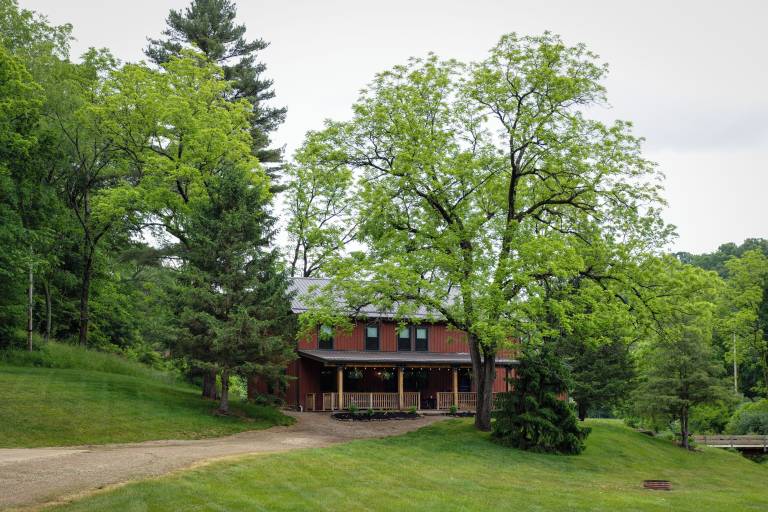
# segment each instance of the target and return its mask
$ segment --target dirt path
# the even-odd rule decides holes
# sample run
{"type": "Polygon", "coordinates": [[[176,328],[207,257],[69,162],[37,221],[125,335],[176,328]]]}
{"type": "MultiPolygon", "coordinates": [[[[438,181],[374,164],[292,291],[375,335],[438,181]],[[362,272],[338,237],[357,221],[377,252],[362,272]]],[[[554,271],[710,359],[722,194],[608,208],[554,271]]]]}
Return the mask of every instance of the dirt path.
{"type": "Polygon", "coordinates": [[[321,447],[357,439],[398,435],[438,421],[442,417],[426,417],[416,420],[377,422],[339,422],[322,413],[291,413],[298,421],[290,427],[276,427],[266,430],[247,432],[221,438],[201,440],[155,441],[139,443],[58,448],[0,449],[0,509],[28,507],[35,508],[48,503],[57,502],[122,482],[160,475],[212,459],[254,453],[280,452],[303,448],[321,447]]]}

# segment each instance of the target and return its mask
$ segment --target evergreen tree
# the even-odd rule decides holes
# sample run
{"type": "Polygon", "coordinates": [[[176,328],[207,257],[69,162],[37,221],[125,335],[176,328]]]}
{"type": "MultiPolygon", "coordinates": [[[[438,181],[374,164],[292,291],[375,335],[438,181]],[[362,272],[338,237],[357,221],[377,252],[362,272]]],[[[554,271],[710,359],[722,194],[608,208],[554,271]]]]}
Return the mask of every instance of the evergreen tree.
{"type": "Polygon", "coordinates": [[[570,382],[570,376],[567,368],[549,344],[538,347],[528,347],[523,350],[520,365],[516,368],[513,392],[503,394],[492,430],[492,439],[502,445],[526,450],[567,454],[577,454],[582,452],[585,446],[584,442],[591,429],[579,426],[573,406],[569,404],[566,398],[570,382]]]}
{"type": "Polygon", "coordinates": [[[176,346],[179,354],[185,356],[193,367],[215,371],[221,378],[220,413],[228,413],[228,378],[235,373],[248,377],[256,375],[278,378],[282,370],[293,358],[294,321],[291,314],[287,275],[279,266],[277,252],[269,249],[272,221],[266,213],[267,202],[263,190],[255,186],[248,171],[230,167],[208,184],[209,200],[186,217],[184,229],[187,234],[182,253],[185,263],[181,272],[182,289],[179,295],[182,305],[180,321],[183,331],[176,346]]]}
{"type": "Polygon", "coordinates": [[[223,68],[225,79],[234,82],[228,97],[233,100],[246,99],[253,105],[252,129],[253,153],[263,163],[274,163],[281,161],[281,149],[269,149],[270,140],[269,135],[285,120],[286,108],[268,107],[267,102],[275,96],[272,86],[274,81],[262,77],[267,65],[256,60],[258,52],[265,49],[269,43],[261,39],[249,41],[245,38],[246,26],[235,24],[236,6],[230,0],[192,0],[192,4],[183,11],[171,10],[166,21],[168,27],[163,33],[165,39],[150,39],[145,53],[155,63],[162,64],[191,45],[196,46],[210,60],[223,68]]]}

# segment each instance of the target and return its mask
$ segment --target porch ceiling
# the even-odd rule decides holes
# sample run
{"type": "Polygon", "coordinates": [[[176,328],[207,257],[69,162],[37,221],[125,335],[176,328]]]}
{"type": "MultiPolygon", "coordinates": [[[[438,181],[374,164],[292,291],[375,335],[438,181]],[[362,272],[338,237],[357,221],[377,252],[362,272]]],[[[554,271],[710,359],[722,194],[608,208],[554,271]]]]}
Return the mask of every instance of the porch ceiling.
{"type": "MultiPolygon", "coordinates": [[[[393,366],[406,365],[471,365],[470,353],[404,352],[354,351],[320,350],[298,350],[299,355],[321,362],[327,365],[352,365],[356,364],[363,365],[389,365],[393,366]]],[[[501,358],[496,360],[496,366],[514,366],[519,362],[515,359],[501,358]]]]}

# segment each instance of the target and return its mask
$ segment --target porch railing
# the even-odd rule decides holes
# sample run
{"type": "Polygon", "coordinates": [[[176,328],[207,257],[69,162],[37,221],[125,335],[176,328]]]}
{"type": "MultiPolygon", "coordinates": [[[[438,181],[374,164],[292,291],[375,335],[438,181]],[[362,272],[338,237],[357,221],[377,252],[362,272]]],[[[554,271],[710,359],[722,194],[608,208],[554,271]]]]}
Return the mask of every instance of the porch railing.
{"type": "MultiPolygon", "coordinates": [[[[399,394],[388,392],[344,392],[341,407],[339,406],[338,393],[322,393],[322,411],[332,410],[347,409],[352,404],[359,409],[390,410],[399,410],[399,394]]],[[[408,409],[414,407],[420,409],[420,392],[403,392],[403,408],[408,409]]],[[[306,396],[309,404],[309,395],[306,396]]]]}
{"type": "MultiPolygon", "coordinates": [[[[477,392],[458,392],[457,395],[458,403],[456,404],[458,410],[472,411],[476,410],[477,396],[477,392]]],[[[437,392],[437,410],[449,410],[454,404],[454,392],[437,392]]],[[[493,393],[494,406],[495,408],[499,393],[493,393]]]]}

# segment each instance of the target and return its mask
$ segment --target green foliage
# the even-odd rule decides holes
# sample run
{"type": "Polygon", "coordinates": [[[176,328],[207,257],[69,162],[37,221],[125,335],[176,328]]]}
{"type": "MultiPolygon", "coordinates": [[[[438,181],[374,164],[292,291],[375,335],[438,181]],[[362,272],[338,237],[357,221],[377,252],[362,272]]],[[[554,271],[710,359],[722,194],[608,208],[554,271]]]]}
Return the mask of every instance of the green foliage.
{"type": "Polygon", "coordinates": [[[714,321],[715,305],[713,301],[722,284],[715,274],[667,258],[658,262],[664,265],[656,277],[665,289],[676,293],[665,293],[655,300],[653,306],[655,325],[654,335],[640,352],[641,382],[634,394],[635,408],[643,415],[656,421],[678,420],[683,447],[688,447],[688,438],[691,431],[689,421],[691,410],[694,406],[716,403],[728,397],[726,385],[720,378],[723,367],[712,358],[711,344],[714,321]]]}
{"type": "Polygon", "coordinates": [[[355,238],[357,223],[352,217],[354,196],[352,173],[348,166],[326,160],[323,134],[309,133],[307,140],[294,156],[295,164],[287,166],[286,171],[289,179],[285,201],[288,219],[286,230],[290,244],[286,249],[286,256],[290,263],[291,275],[307,277],[324,273],[326,265],[341,252],[355,238]]]}
{"type": "Polygon", "coordinates": [[[689,424],[690,423],[690,431],[699,434],[720,434],[724,432],[730,420],[735,408],[735,402],[727,399],[719,402],[711,404],[701,404],[691,408],[689,424]]]}
{"type": "Polygon", "coordinates": [[[449,409],[449,413],[453,415],[457,414],[458,410],[458,407],[454,404],[452,404],[449,409]]]}
{"type": "Polygon", "coordinates": [[[359,410],[359,409],[355,403],[349,403],[347,407],[347,410],[352,414],[357,414],[359,410]]]}
{"type": "Polygon", "coordinates": [[[306,147],[311,148],[311,168],[351,169],[358,178],[354,204],[359,249],[326,266],[325,272],[335,278],[327,293],[344,300],[317,300],[317,319],[373,303],[406,320],[423,310],[468,333],[479,406],[477,427],[489,430],[495,354],[521,336],[539,341],[552,338],[554,325],[568,319],[567,309],[547,299],[548,287],[555,283],[571,283],[578,279],[594,281],[604,303],[632,296],[632,274],[628,271],[645,258],[650,247],[662,247],[671,231],[659,216],[660,188],[654,164],[641,156],[641,139],[633,135],[629,123],[604,124],[584,116],[587,107],[604,102],[606,66],[582,45],[569,46],[553,33],[534,36],[504,35],[484,60],[466,65],[431,55],[377,74],[353,106],[354,118],[347,122],[329,122],[323,131],[310,134],[306,147]],[[557,322],[540,321],[554,315],[557,322]]]}
{"type": "Polygon", "coordinates": [[[755,402],[749,402],[741,405],[734,413],[727,425],[725,431],[730,434],[741,435],[751,434],[768,435],[768,399],[763,399],[755,402]]]}
{"type": "Polygon", "coordinates": [[[154,62],[161,65],[182,54],[185,49],[193,49],[201,51],[209,61],[222,67],[224,78],[232,83],[233,87],[225,96],[234,101],[247,100],[251,112],[251,140],[254,154],[261,163],[281,161],[280,149],[269,149],[269,133],[275,130],[285,119],[286,109],[269,107],[267,102],[275,96],[271,81],[263,77],[267,66],[256,61],[257,53],[267,47],[268,43],[260,39],[249,41],[245,39],[246,26],[235,24],[236,10],[234,3],[228,0],[194,0],[184,11],[171,10],[166,20],[167,27],[163,34],[165,39],[151,39],[145,53],[154,62]]]}
{"type": "Polygon", "coordinates": [[[494,441],[505,446],[538,452],[548,452],[566,454],[579,454],[584,450],[586,439],[590,431],[589,427],[580,427],[573,407],[566,399],[570,377],[567,368],[548,346],[526,347],[523,351],[520,364],[516,369],[515,391],[502,395],[491,435],[494,441]]]}

